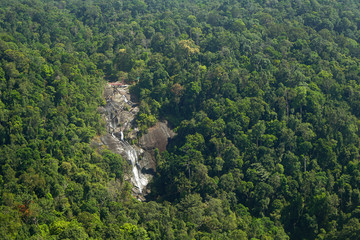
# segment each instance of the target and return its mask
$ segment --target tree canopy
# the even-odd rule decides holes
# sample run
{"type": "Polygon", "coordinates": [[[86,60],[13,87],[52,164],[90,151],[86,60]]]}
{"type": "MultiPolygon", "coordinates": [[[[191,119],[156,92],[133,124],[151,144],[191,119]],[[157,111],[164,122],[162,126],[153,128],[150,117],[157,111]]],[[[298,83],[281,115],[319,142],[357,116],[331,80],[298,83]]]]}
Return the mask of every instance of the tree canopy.
{"type": "Polygon", "coordinates": [[[271,0],[204,0],[200,1],[150,0],[62,0],[7,0],[0,3],[0,239],[293,239],[353,239],[360,234],[360,153],[360,44],[360,2],[348,0],[313,0],[309,1],[271,0]],[[121,157],[92,143],[106,131],[97,107],[105,104],[101,91],[106,81],[123,81],[132,85],[131,92],[138,100],[140,108],[137,118],[137,124],[142,134],[158,120],[167,120],[177,134],[162,154],[156,152],[157,169],[146,202],[138,202],[131,194],[131,185],[123,179],[130,167],[121,157]]]}

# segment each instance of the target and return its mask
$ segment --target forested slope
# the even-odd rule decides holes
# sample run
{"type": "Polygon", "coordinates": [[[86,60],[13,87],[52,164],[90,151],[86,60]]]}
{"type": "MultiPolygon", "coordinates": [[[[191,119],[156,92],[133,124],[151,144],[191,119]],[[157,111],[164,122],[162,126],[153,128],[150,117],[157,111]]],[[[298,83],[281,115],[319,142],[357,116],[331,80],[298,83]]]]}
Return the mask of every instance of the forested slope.
{"type": "Polygon", "coordinates": [[[314,0],[304,1],[282,0],[197,0],[193,1],[137,0],[88,0],[7,0],[0,3],[0,239],[344,239],[356,239],[360,234],[360,168],[359,164],[360,70],[360,2],[349,0],[314,0]],[[130,169],[121,157],[90,143],[104,134],[104,126],[96,107],[106,104],[101,95],[105,81],[123,81],[133,84],[131,91],[141,104],[136,123],[143,134],[154,124],[156,119],[168,121],[177,133],[165,152],[156,155],[157,169],[147,202],[140,202],[131,197],[131,186],[124,179],[124,173],[130,169]]]}

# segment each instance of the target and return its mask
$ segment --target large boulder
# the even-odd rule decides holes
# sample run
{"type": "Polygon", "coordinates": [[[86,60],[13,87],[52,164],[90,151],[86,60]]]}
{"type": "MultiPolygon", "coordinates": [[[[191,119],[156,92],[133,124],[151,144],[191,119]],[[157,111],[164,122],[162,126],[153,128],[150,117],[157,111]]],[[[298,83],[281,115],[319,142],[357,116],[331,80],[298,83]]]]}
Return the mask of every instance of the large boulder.
{"type": "Polygon", "coordinates": [[[148,133],[143,135],[140,139],[139,142],[140,146],[145,150],[149,151],[153,150],[157,148],[161,152],[165,150],[168,143],[169,138],[170,138],[174,137],[175,133],[168,127],[166,122],[157,122],[156,125],[148,129],[148,133]]]}

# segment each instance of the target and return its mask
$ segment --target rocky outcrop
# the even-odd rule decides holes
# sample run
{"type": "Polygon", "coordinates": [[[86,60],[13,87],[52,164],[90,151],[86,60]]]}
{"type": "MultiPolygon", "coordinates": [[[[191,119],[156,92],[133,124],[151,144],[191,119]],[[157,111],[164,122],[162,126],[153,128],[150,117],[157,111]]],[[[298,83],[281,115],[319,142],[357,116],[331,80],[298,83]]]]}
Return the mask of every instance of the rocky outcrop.
{"type": "Polygon", "coordinates": [[[98,108],[106,123],[107,134],[101,137],[102,144],[108,147],[114,153],[119,154],[131,164],[132,171],[125,176],[133,185],[133,193],[141,200],[148,192],[147,185],[153,176],[156,169],[156,163],[154,159],[154,151],[157,147],[161,151],[165,150],[168,143],[168,139],[173,137],[174,133],[170,130],[165,122],[158,122],[156,125],[149,129],[147,134],[143,135],[140,139],[136,139],[138,132],[134,119],[139,110],[137,104],[131,101],[131,97],[127,85],[114,85],[108,84],[104,90],[104,96],[107,102],[105,106],[98,108]],[[129,144],[133,142],[138,142],[138,144],[129,144]]]}
{"type": "Polygon", "coordinates": [[[144,161],[142,166],[146,171],[151,172],[155,172],[156,170],[156,163],[154,160],[154,150],[157,149],[161,152],[165,150],[169,139],[174,137],[175,133],[168,127],[166,122],[157,122],[156,125],[148,129],[148,132],[142,136],[139,140],[139,146],[143,149],[145,150],[144,158],[146,158],[146,161],[144,161]]]}
{"type": "Polygon", "coordinates": [[[174,133],[173,131],[169,129],[166,122],[157,122],[156,125],[148,129],[148,133],[144,135],[140,138],[139,143],[142,148],[146,150],[153,150],[156,148],[158,148],[160,152],[166,150],[166,147],[168,143],[168,138],[173,138],[175,134],[174,133]]]}

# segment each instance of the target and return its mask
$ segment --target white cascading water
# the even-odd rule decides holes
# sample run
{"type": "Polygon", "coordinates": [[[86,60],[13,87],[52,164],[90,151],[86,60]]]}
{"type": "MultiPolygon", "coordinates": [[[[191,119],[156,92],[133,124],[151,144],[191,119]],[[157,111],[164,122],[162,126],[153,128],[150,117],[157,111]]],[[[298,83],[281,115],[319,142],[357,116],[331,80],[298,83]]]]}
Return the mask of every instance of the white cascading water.
{"type": "Polygon", "coordinates": [[[123,95],[125,103],[128,103],[128,101],[125,95],[123,95]]]}
{"type": "Polygon", "coordinates": [[[124,141],[124,135],[122,131],[120,131],[121,137],[121,141],[124,141]]]}
{"type": "MultiPolygon", "coordinates": [[[[148,183],[148,179],[144,176],[146,175],[142,174],[140,165],[138,161],[138,154],[134,147],[130,145],[127,141],[124,140],[124,134],[122,130],[120,130],[120,139],[114,135],[115,128],[115,124],[111,122],[109,123],[110,125],[110,129],[112,129],[111,135],[118,143],[118,147],[119,152],[125,152],[126,157],[129,162],[131,162],[132,168],[133,177],[132,180],[133,184],[137,187],[140,193],[141,193],[144,188],[148,183]]],[[[124,94],[123,96],[124,102],[128,104],[130,104],[130,100],[129,102],[124,94]]],[[[125,130],[128,123],[129,122],[125,122],[123,129],[124,130],[125,130]]]]}
{"type": "Polygon", "coordinates": [[[134,177],[135,183],[141,193],[143,188],[147,185],[148,181],[147,179],[141,172],[140,166],[138,160],[138,156],[136,151],[128,142],[124,141],[122,142],[126,145],[124,148],[126,152],[128,159],[129,161],[130,159],[133,168],[132,170],[134,177]]]}
{"type": "Polygon", "coordinates": [[[128,163],[131,170],[125,175],[125,179],[131,182],[133,193],[139,200],[143,201],[148,193],[147,185],[152,178],[156,167],[156,163],[152,155],[152,149],[158,146],[163,147],[163,143],[167,144],[169,138],[173,137],[173,132],[167,127],[165,123],[158,122],[150,134],[137,138],[140,129],[134,124],[136,115],[139,111],[139,107],[137,103],[132,103],[129,90],[129,86],[120,83],[108,83],[104,89],[104,96],[106,100],[106,106],[99,106],[99,112],[101,112],[107,124],[107,133],[100,138],[102,144],[114,153],[122,156],[128,163]],[[135,138],[137,143],[131,144],[135,138]]]}

